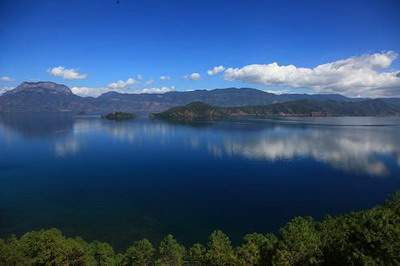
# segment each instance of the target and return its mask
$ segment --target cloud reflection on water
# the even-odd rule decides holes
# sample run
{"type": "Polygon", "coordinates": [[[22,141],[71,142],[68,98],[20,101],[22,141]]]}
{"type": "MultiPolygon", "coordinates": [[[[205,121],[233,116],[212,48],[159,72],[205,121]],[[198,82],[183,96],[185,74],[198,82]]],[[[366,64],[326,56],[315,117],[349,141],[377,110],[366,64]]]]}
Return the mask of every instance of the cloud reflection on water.
{"type": "Polygon", "coordinates": [[[347,171],[364,173],[374,175],[388,175],[389,169],[384,157],[388,155],[400,156],[400,141],[395,131],[388,128],[364,128],[360,127],[354,128],[345,127],[341,128],[304,128],[298,129],[279,127],[266,130],[258,134],[258,136],[251,139],[241,138],[242,139],[229,138],[224,141],[223,149],[226,155],[239,155],[251,159],[261,159],[271,161],[300,158],[308,157],[321,162],[327,163],[333,167],[347,171]]]}
{"type": "Polygon", "coordinates": [[[36,138],[51,139],[50,144],[54,145],[54,154],[58,157],[72,156],[82,151],[83,147],[90,149],[94,147],[96,141],[116,140],[131,145],[152,145],[154,152],[163,147],[183,149],[183,147],[198,151],[202,150],[217,158],[236,156],[252,160],[264,160],[270,162],[282,160],[310,159],[327,164],[342,171],[379,176],[384,176],[391,173],[391,168],[400,166],[400,126],[338,126],[268,123],[251,124],[242,126],[236,124],[224,123],[201,127],[174,125],[152,121],[115,122],[94,118],[87,118],[55,120],[49,120],[49,123],[35,123],[31,121],[25,125],[21,119],[11,119],[0,121],[0,131],[4,144],[9,143],[14,134],[20,138],[36,138]]]}
{"type": "MultiPolygon", "coordinates": [[[[254,160],[263,160],[272,162],[280,160],[289,160],[307,158],[328,164],[334,168],[349,172],[381,176],[389,174],[390,170],[387,157],[391,155],[400,166],[400,140],[397,135],[400,128],[391,126],[383,127],[371,127],[359,126],[355,127],[341,126],[296,126],[290,125],[268,126],[249,131],[222,127],[215,127],[199,128],[169,125],[164,123],[151,122],[131,123],[110,123],[99,120],[93,120],[89,122],[84,120],[78,121],[74,124],[73,131],[76,135],[88,131],[99,130],[106,133],[114,139],[132,144],[138,144],[147,139],[161,146],[172,141],[178,141],[194,150],[205,148],[214,157],[237,156],[254,160]]],[[[70,150],[79,147],[79,143],[73,143],[70,150]]]]}

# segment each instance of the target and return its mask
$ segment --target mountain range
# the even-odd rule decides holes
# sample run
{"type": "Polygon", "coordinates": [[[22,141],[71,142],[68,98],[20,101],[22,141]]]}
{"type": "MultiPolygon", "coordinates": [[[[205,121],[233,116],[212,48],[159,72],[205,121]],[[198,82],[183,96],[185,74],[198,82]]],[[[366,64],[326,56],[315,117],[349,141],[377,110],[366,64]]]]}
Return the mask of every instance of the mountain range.
{"type": "MultiPolygon", "coordinates": [[[[0,112],[66,112],[76,114],[104,114],[117,111],[134,113],[140,115],[164,111],[172,107],[186,105],[192,102],[202,102],[213,106],[226,107],[253,106],[259,106],[303,100],[309,100],[313,102],[324,102],[328,101],[343,102],[358,102],[367,101],[371,99],[350,98],[337,94],[274,94],[251,88],[229,88],[209,90],[179,91],[163,93],[164,94],[130,94],[114,92],[108,92],[96,97],[82,97],[74,94],[67,86],[51,82],[23,82],[22,84],[0,96],[0,112]]],[[[383,104],[390,103],[390,106],[400,106],[400,98],[382,98],[377,104],[383,104]]],[[[303,102],[303,104],[310,104],[310,102],[303,102]]]]}

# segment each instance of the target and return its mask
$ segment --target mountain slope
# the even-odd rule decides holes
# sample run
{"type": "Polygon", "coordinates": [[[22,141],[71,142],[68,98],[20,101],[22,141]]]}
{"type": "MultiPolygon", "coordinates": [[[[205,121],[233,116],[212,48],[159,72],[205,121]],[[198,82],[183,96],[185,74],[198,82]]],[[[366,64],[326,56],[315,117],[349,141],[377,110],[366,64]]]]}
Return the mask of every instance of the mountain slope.
{"type": "Polygon", "coordinates": [[[3,94],[0,98],[0,112],[71,112],[84,108],[86,104],[81,97],[73,94],[69,88],[63,85],[47,82],[25,82],[14,89],[3,94]]]}
{"type": "MultiPolygon", "coordinates": [[[[124,108],[133,105],[141,112],[147,113],[152,112],[159,112],[175,106],[179,106],[195,102],[203,102],[215,106],[226,106],[265,105],[280,102],[303,99],[319,99],[345,101],[352,100],[341,95],[333,94],[320,95],[296,94],[286,94],[278,95],[251,88],[224,88],[226,89],[203,90],[171,92],[160,94],[123,94],[115,92],[105,93],[97,98],[99,106],[110,106],[124,108]]],[[[129,111],[128,108],[124,111],[129,111]]]]}

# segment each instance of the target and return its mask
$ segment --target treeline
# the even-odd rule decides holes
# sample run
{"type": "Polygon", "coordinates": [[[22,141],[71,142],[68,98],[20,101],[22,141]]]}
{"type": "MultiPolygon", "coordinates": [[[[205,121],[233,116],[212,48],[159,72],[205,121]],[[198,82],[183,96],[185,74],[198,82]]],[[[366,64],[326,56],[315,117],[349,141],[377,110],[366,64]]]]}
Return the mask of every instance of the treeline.
{"type": "Polygon", "coordinates": [[[155,265],[175,266],[184,265],[213,265],[217,266],[240,265],[400,265],[400,193],[396,193],[382,205],[368,210],[356,212],[336,217],[327,217],[319,222],[309,217],[296,217],[283,227],[278,235],[253,233],[245,236],[240,246],[233,247],[227,235],[220,231],[216,231],[211,234],[207,245],[195,244],[191,247],[184,247],[171,235],[167,235],[160,243],[158,247],[154,247],[151,242],[145,239],[134,242],[124,253],[116,253],[108,243],[94,242],[88,243],[80,238],[68,238],[62,235],[60,231],[55,229],[36,231],[27,233],[19,238],[13,236],[8,239],[0,240],[0,265],[155,265]]]}

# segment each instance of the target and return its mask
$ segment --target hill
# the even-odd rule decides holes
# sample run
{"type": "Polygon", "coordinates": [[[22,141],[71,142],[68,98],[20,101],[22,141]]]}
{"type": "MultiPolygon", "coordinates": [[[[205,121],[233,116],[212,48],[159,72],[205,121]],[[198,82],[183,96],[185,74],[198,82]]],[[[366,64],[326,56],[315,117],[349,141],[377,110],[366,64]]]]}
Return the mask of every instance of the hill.
{"type": "Polygon", "coordinates": [[[152,114],[153,118],[175,121],[201,121],[227,119],[241,117],[256,117],[279,116],[393,116],[400,115],[400,105],[394,104],[381,99],[368,99],[363,101],[353,102],[344,102],[329,100],[301,100],[278,103],[268,105],[252,106],[230,107],[216,107],[200,102],[196,102],[180,107],[175,107],[163,112],[152,114]]]}

